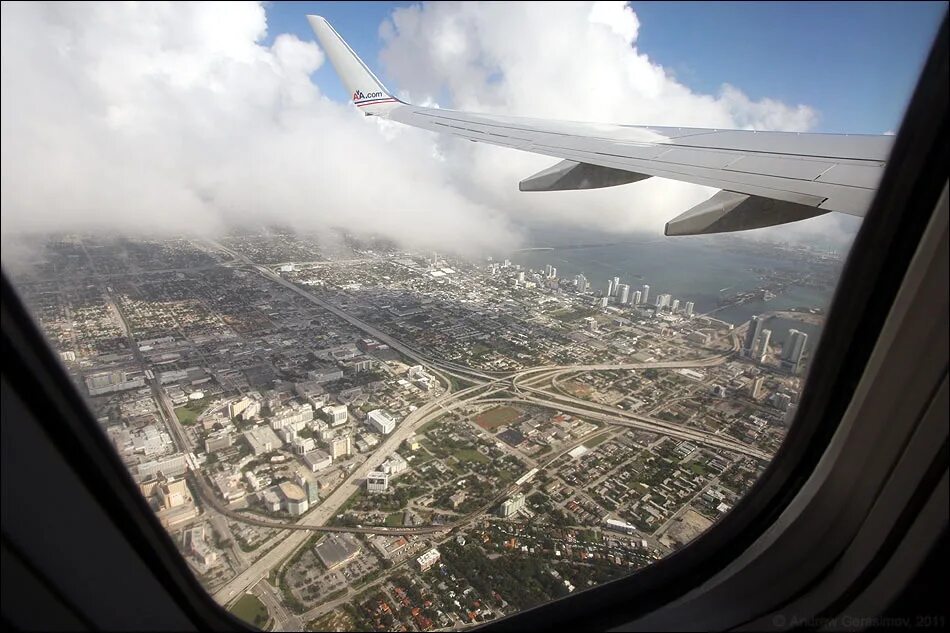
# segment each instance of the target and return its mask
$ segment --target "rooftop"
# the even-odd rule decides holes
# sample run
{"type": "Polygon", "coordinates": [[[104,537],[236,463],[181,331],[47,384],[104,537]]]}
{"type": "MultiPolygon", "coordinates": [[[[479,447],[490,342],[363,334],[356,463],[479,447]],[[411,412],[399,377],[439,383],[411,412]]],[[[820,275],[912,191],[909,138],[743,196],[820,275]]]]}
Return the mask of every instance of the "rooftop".
{"type": "Polygon", "coordinates": [[[325,537],[316,545],[315,550],[316,554],[328,569],[332,569],[350,560],[358,554],[361,548],[359,544],[353,536],[347,533],[339,534],[334,533],[325,537]]]}
{"type": "Polygon", "coordinates": [[[279,484],[278,486],[281,493],[289,502],[302,502],[306,500],[307,496],[304,490],[299,485],[286,481],[279,484]]]}

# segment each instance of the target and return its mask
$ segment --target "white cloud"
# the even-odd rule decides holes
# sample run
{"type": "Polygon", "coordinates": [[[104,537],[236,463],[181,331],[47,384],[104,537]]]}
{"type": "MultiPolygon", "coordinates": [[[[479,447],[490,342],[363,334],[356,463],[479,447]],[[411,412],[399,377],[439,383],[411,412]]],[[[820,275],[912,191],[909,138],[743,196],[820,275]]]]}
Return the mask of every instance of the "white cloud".
{"type": "MultiPolygon", "coordinates": [[[[712,190],[659,179],[602,191],[519,194],[517,181],[553,163],[553,159],[444,138],[361,116],[350,106],[329,102],[309,77],[325,60],[316,44],[283,34],[265,46],[266,14],[260,4],[109,3],[92,5],[6,3],[2,4],[2,233],[49,229],[166,233],[218,231],[232,223],[291,224],[304,228],[340,226],[366,234],[380,234],[419,248],[442,245],[471,253],[515,244],[520,237],[513,224],[540,219],[621,231],[662,231],[663,222],[710,195],[712,190]]],[[[633,10],[619,2],[565,3],[434,3],[399,9],[379,29],[385,45],[379,56],[401,92],[416,102],[491,112],[592,121],[805,130],[814,124],[817,113],[805,106],[791,106],[769,99],[754,101],[729,85],[715,95],[695,94],[635,47],[640,25],[633,10]]]]}
{"type": "MultiPolygon", "coordinates": [[[[398,9],[380,31],[386,45],[379,56],[387,71],[416,103],[446,97],[454,108],[495,113],[573,120],[641,124],[806,131],[816,124],[817,112],[805,105],[789,106],[772,99],[752,100],[735,87],[725,85],[717,96],[694,93],[635,47],[640,24],[632,8],[623,2],[562,2],[511,4],[430,3],[398,9]]],[[[454,184],[514,217],[572,223],[618,231],[643,230],[660,233],[666,221],[709,196],[713,189],[658,179],[600,191],[525,194],[517,191],[517,181],[556,162],[552,159],[489,146],[441,139],[454,184]]]]}
{"type": "Polygon", "coordinates": [[[359,115],[352,107],[327,100],[309,78],[325,59],[316,44],[280,34],[269,48],[260,42],[266,32],[265,10],[259,5],[113,3],[98,5],[2,4],[2,233],[51,229],[178,233],[216,232],[235,222],[262,224],[288,223],[305,229],[339,226],[365,234],[381,234],[421,248],[444,242],[476,253],[487,246],[513,244],[517,237],[503,215],[456,191],[437,162],[431,138],[406,136],[359,115]]]}

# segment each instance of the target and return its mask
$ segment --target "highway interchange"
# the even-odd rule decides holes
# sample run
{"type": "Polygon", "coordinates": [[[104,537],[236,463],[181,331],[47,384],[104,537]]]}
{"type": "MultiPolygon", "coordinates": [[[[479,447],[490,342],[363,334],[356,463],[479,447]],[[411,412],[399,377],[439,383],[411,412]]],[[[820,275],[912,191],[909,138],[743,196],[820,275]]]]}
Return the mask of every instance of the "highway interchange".
{"type": "MultiPolygon", "coordinates": [[[[454,522],[439,526],[389,528],[381,526],[333,527],[327,525],[351,496],[358,490],[368,473],[376,468],[424,424],[462,406],[500,402],[520,403],[567,412],[610,425],[635,428],[767,460],[771,456],[735,439],[576,398],[558,391],[558,377],[579,372],[712,367],[723,363],[738,350],[738,338],[732,334],[733,351],[698,359],[618,364],[545,366],[504,373],[484,372],[452,363],[435,360],[281,277],[271,270],[216,242],[210,242],[211,246],[266,278],[300,295],[425,367],[445,385],[445,392],[409,414],[365,461],[351,471],[343,482],[313,510],[293,524],[259,518],[250,513],[231,510],[218,499],[202,475],[194,473],[199,494],[206,503],[233,519],[261,526],[286,529],[261,547],[270,547],[261,557],[217,590],[214,596],[219,603],[227,604],[253,587],[305,542],[314,531],[390,534],[426,534],[450,530],[475,520],[501,499],[513,492],[513,486],[501,491],[488,504],[454,522]],[[453,392],[449,376],[465,381],[472,385],[453,392]]],[[[192,448],[169,403],[159,395],[176,439],[186,451],[192,448]]],[[[585,436],[538,464],[541,469],[589,438],[585,436]]]]}

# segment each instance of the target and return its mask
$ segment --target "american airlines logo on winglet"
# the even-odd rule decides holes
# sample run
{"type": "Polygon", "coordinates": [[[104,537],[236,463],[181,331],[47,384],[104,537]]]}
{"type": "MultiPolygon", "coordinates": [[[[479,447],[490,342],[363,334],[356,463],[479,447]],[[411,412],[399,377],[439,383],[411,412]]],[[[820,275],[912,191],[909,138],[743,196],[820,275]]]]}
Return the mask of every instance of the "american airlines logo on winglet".
{"type": "Polygon", "coordinates": [[[363,100],[381,98],[386,97],[384,93],[380,91],[365,94],[358,90],[353,93],[352,100],[355,102],[363,100]]]}

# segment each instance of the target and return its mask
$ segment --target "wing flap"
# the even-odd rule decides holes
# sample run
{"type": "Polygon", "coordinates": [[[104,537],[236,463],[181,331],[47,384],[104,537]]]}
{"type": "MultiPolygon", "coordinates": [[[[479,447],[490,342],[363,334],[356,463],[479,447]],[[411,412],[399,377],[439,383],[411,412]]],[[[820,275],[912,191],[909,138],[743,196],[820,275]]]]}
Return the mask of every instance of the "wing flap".
{"type": "Polygon", "coordinates": [[[736,161],[741,156],[734,154],[730,154],[708,150],[704,150],[673,148],[660,153],[656,158],[656,160],[667,163],[717,169],[722,169],[731,163],[736,161]]]}
{"type": "Polygon", "coordinates": [[[829,211],[816,207],[738,193],[730,191],[720,191],[711,198],[695,206],[666,224],[664,233],[668,236],[680,236],[730,232],[760,228],[792,222],[824,214],[829,211]]]}
{"type": "Polygon", "coordinates": [[[824,183],[863,187],[874,190],[877,186],[883,173],[883,167],[845,164],[839,164],[832,167],[817,179],[824,183]]]}
{"type": "Polygon", "coordinates": [[[564,160],[551,167],[541,171],[519,182],[519,191],[552,191],[581,190],[610,187],[631,183],[650,178],[649,175],[624,170],[578,162],[570,160],[564,160]]]}
{"type": "Polygon", "coordinates": [[[723,169],[730,171],[764,175],[769,175],[800,180],[814,180],[835,164],[825,161],[752,155],[742,157],[723,169]]]}

